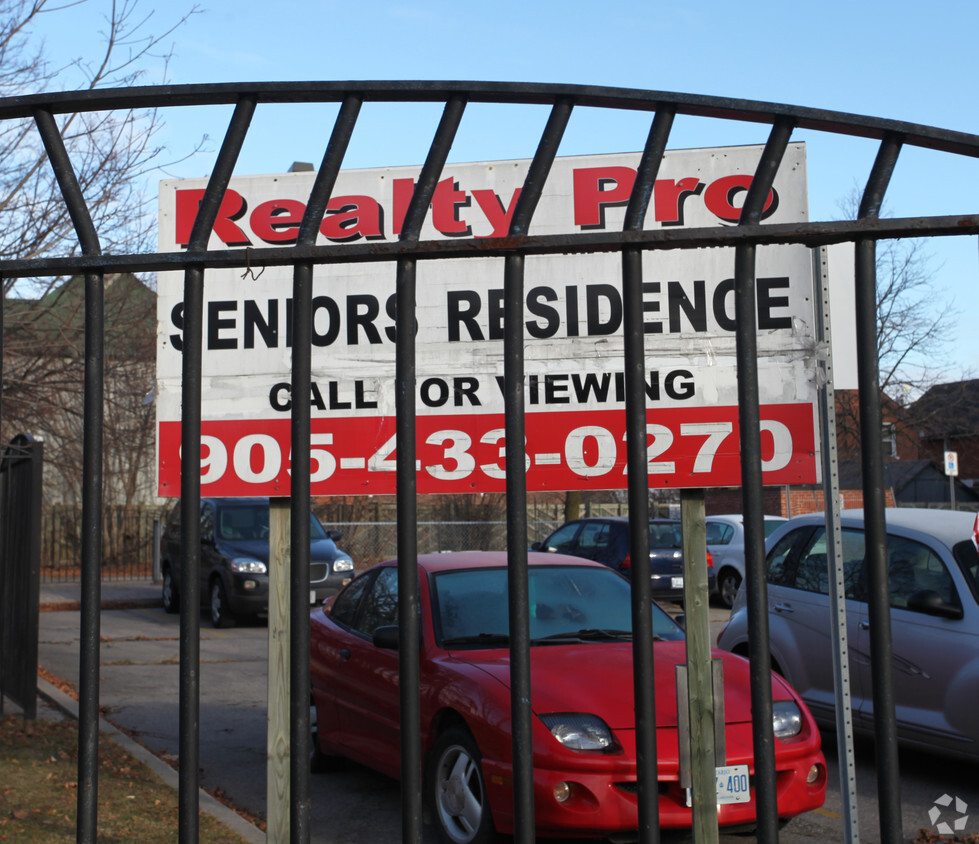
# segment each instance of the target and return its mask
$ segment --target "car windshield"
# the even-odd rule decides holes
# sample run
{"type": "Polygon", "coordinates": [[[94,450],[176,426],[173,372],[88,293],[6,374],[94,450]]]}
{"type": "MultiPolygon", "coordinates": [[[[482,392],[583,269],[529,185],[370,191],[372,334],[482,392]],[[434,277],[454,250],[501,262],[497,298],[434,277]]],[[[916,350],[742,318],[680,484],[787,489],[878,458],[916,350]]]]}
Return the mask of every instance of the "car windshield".
{"type": "Polygon", "coordinates": [[[677,523],[651,523],[649,527],[649,536],[650,548],[654,549],[671,548],[680,548],[682,543],[681,525],[678,521],[677,523]]]}
{"type": "Polygon", "coordinates": [[[764,522],[764,533],[766,538],[768,537],[783,524],[785,520],[767,519],[764,522]]]}
{"type": "MultiPolygon", "coordinates": [[[[565,566],[530,566],[528,576],[530,615],[530,635],[533,645],[554,644],[569,641],[603,641],[631,639],[630,584],[623,578],[605,567],[565,566]]],[[[480,568],[438,572],[433,579],[433,617],[440,646],[456,648],[499,647],[508,644],[507,568],[480,568]]],[[[652,607],[654,637],[671,640],[683,639],[683,630],[655,603],[652,607]]]]}
{"type": "MultiPolygon", "coordinates": [[[[254,504],[240,504],[220,509],[217,528],[219,538],[226,540],[268,540],[269,532],[269,504],[256,503],[254,504]]],[[[310,527],[311,539],[322,539],[327,538],[325,530],[312,513],[310,515],[311,523],[310,527]]]]}

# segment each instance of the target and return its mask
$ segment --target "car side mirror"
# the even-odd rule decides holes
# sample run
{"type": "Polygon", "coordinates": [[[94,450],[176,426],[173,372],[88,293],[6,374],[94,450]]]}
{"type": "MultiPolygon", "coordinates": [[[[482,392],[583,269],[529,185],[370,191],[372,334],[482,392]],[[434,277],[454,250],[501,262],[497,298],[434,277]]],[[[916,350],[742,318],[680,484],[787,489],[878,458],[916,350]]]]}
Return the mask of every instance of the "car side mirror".
{"type": "Polygon", "coordinates": [[[542,550],[542,543],[539,541],[535,541],[530,545],[530,550],[534,551],[538,551],[542,550]]]}
{"type": "Polygon", "coordinates": [[[338,541],[342,536],[342,532],[337,529],[330,529],[326,531],[326,535],[333,541],[338,541]]]}
{"type": "Polygon", "coordinates": [[[929,615],[953,619],[959,619],[963,617],[963,611],[961,607],[946,602],[936,590],[919,590],[914,592],[908,597],[907,604],[908,609],[929,615]]]}
{"type": "Polygon", "coordinates": [[[372,638],[373,645],[378,648],[393,650],[399,650],[399,625],[382,625],[374,630],[372,638]]]}

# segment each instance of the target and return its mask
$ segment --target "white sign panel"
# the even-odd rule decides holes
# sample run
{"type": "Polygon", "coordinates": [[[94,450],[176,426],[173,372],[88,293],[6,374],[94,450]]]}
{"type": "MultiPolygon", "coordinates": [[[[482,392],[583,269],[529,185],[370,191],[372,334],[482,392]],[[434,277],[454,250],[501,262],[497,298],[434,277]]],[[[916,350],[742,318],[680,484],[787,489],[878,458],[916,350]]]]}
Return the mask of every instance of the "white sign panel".
{"type": "MultiPolygon", "coordinates": [[[[527,257],[525,264],[526,409],[527,440],[523,448],[530,490],[626,487],[621,271],[619,254],[527,257]]],[[[646,333],[649,478],[650,486],[702,487],[740,485],[732,248],[651,252],[643,255],[643,313],[646,333]]],[[[503,375],[503,258],[419,261],[417,272],[417,422],[418,490],[424,492],[498,491],[505,488],[503,375]]],[[[201,488],[212,495],[288,495],[292,268],[211,271],[205,276],[201,488]]],[[[395,374],[395,265],[390,262],[316,267],[313,293],[312,494],[394,493],[395,374]]],[[[817,479],[811,259],[805,247],[768,247],[757,250],[757,319],[765,483],[814,483],[817,479]]],[[[645,228],[734,224],[762,148],[756,146],[670,152],[663,161],[645,228]]],[[[556,159],[538,207],[531,235],[620,229],[639,155],[623,154],[556,159]]],[[[505,236],[529,160],[447,166],[432,201],[421,238],[505,236]]],[[[234,178],[223,203],[209,249],[294,243],[314,173],[234,178]]],[[[397,239],[419,167],[342,171],[320,231],[320,244],[397,239]]],[[[178,496],[183,273],[159,274],[158,400],[159,493],[178,496]]],[[[205,180],[163,181],[160,191],[160,249],[168,252],[186,247],[205,180]]],[[[807,218],[804,144],[791,144],[764,213],[770,222],[799,222],[807,218]]]]}

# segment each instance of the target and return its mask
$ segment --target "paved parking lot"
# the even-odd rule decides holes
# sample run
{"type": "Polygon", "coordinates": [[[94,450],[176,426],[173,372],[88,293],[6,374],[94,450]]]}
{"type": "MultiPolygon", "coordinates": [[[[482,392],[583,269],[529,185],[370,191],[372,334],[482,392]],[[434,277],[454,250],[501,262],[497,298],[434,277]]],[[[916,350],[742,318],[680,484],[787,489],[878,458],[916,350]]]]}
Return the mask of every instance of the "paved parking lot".
{"type": "MultiPolygon", "coordinates": [[[[201,785],[222,790],[236,805],[264,818],[266,801],[265,757],[267,696],[267,628],[263,622],[227,630],[214,630],[202,617],[200,684],[201,785]]],[[[158,606],[139,606],[151,602],[156,589],[145,589],[128,597],[107,587],[102,597],[109,601],[128,600],[133,607],[103,610],[100,691],[107,718],[138,738],[144,746],[171,759],[178,753],[179,617],[168,615],[158,606]]],[[[401,839],[399,783],[352,764],[340,771],[312,777],[312,840],[318,844],[370,844],[401,839]]],[[[907,840],[912,841],[918,829],[930,827],[928,812],[943,794],[955,795],[974,808],[979,807],[979,788],[973,766],[919,754],[902,754],[904,827],[907,840]]],[[[63,611],[41,613],[40,660],[42,667],[61,678],[78,683],[79,615],[62,599],[63,611]]],[[[840,794],[835,764],[835,736],[823,737],[831,774],[827,804],[823,809],[792,821],[781,833],[780,842],[842,841],[840,794]]],[[[872,748],[864,742],[858,746],[861,837],[868,842],[879,839],[875,806],[876,792],[872,748]]],[[[712,628],[718,629],[727,612],[712,607],[712,628]]],[[[664,842],[687,842],[691,836],[664,833],[664,842]]],[[[751,842],[753,837],[722,835],[723,842],[751,842]]],[[[964,832],[979,832],[979,810],[974,820],[964,832]]],[[[428,827],[426,839],[434,841],[434,831],[428,827]]]]}

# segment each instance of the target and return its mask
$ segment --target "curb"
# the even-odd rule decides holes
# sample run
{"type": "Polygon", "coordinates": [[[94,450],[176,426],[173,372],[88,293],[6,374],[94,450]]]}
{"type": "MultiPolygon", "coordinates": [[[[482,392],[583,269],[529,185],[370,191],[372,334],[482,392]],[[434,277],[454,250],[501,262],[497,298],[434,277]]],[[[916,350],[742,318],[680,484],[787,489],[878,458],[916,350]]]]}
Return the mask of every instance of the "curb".
{"type": "MultiPolygon", "coordinates": [[[[99,718],[99,731],[119,745],[130,755],[150,768],[164,783],[175,791],[179,791],[179,778],[177,772],[144,747],[103,718],[99,718]]],[[[200,808],[252,844],[266,844],[266,834],[202,789],[198,792],[200,808]]],[[[77,721],[78,715],[78,705],[75,700],[39,676],[37,680],[37,693],[54,706],[77,721]]]]}
{"type": "MultiPolygon", "coordinates": [[[[162,598],[146,598],[142,599],[116,599],[102,600],[99,609],[106,610],[152,608],[162,607],[162,598]]],[[[77,600],[56,601],[46,600],[40,603],[39,612],[81,612],[81,601],[77,600]]]]}

